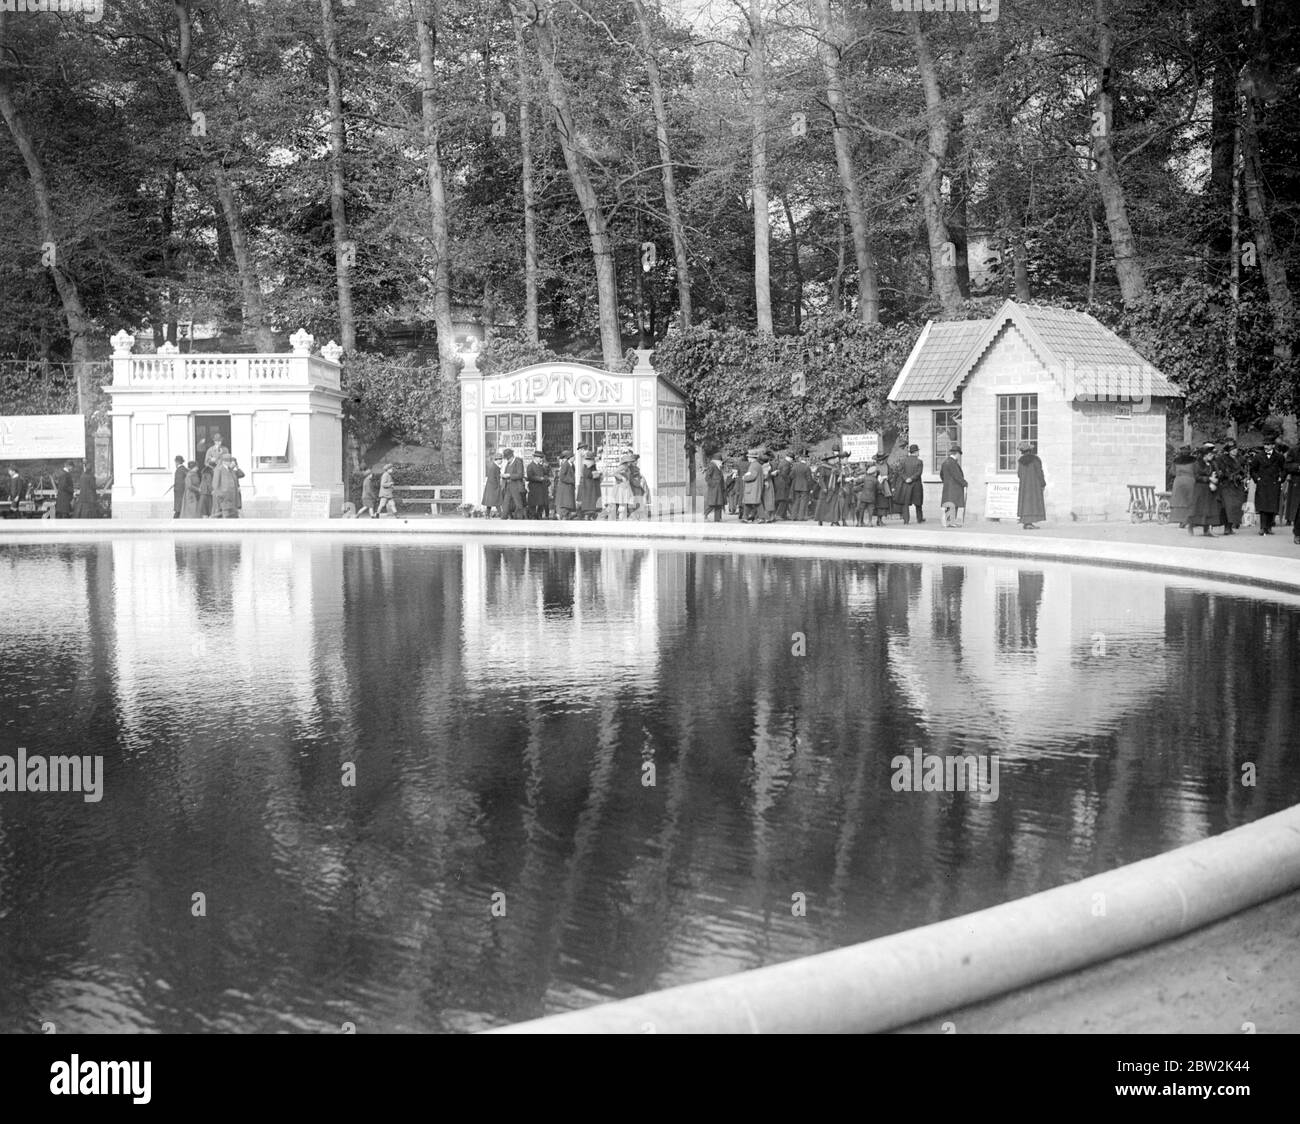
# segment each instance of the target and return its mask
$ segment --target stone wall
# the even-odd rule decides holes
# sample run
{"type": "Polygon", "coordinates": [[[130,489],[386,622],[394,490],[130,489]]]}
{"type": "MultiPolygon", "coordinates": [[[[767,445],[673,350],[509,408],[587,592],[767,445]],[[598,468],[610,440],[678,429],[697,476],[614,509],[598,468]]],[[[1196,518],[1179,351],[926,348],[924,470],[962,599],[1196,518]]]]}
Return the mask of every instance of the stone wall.
{"type": "Polygon", "coordinates": [[[1165,459],[1166,437],[1165,407],[1163,402],[1133,403],[1131,419],[1117,417],[1119,403],[1102,401],[1080,401],[1073,404],[1075,443],[1080,455],[1073,467],[1072,508],[1080,520],[1128,520],[1129,484],[1151,484],[1160,492],[1165,488],[1165,459]]]}

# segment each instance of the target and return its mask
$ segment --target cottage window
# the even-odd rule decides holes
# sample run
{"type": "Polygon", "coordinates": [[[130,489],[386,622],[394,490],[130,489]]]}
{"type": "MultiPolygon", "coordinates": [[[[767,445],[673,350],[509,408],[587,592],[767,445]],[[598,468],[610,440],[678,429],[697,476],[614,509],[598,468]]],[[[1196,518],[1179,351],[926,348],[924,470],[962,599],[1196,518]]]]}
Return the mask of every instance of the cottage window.
{"type": "Polygon", "coordinates": [[[998,471],[1009,472],[1016,471],[1020,454],[1018,445],[1026,441],[1038,446],[1038,406],[1036,394],[998,396],[998,471]]]}
{"type": "Polygon", "coordinates": [[[952,445],[959,445],[961,440],[960,411],[955,409],[933,410],[933,440],[932,471],[938,473],[952,445]]]}
{"type": "Polygon", "coordinates": [[[528,455],[531,450],[538,447],[537,414],[502,414],[487,414],[484,419],[485,455],[489,458],[496,452],[506,448],[528,455]]]}
{"type": "Polygon", "coordinates": [[[579,418],[580,439],[594,452],[602,448],[607,444],[631,447],[632,441],[633,414],[610,412],[609,413],[581,414],[579,418]]]}
{"type": "Polygon", "coordinates": [[[134,446],[136,454],[136,468],[144,470],[153,469],[163,469],[167,467],[165,436],[166,428],[165,419],[161,417],[148,416],[135,418],[134,446]]]}
{"type": "Polygon", "coordinates": [[[290,414],[286,412],[260,412],[254,420],[253,433],[253,453],[254,467],[259,470],[290,468],[290,414]]]}

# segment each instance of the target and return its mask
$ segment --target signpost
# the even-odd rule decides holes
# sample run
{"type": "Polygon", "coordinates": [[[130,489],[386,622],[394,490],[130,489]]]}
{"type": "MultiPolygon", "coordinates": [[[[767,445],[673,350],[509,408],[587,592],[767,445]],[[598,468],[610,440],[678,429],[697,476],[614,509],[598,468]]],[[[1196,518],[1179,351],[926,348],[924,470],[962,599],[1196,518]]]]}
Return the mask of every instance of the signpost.
{"type": "Polygon", "coordinates": [[[879,435],[874,433],[866,434],[842,434],[841,439],[841,452],[848,454],[847,463],[871,463],[879,450],[879,435]]]}
{"type": "Polygon", "coordinates": [[[986,519],[1017,519],[1019,480],[988,480],[986,484],[986,498],[984,515],[986,519]]]}
{"type": "Polygon", "coordinates": [[[329,518],[331,514],[331,492],[326,489],[316,489],[309,486],[294,486],[291,490],[291,504],[290,517],[294,519],[307,518],[329,518]]]}

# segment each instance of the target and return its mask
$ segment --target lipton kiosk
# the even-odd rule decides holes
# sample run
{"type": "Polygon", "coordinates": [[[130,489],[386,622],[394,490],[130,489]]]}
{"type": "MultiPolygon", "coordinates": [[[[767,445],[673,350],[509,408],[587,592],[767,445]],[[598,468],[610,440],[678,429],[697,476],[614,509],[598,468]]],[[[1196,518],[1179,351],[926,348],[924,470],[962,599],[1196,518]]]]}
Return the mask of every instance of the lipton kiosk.
{"type": "Polygon", "coordinates": [[[528,458],[540,448],[550,466],[584,442],[603,464],[616,463],[624,450],[638,454],[640,471],[649,485],[652,510],[657,514],[681,513],[686,507],[687,479],[685,400],[681,393],[652,369],[649,350],[637,350],[637,364],[630,373],[612,372],[578,363],[560,362],[538,364],[497,375],[485,375],[477,368],[477,355],[468,353],[460,375],[462,398],[462,475],[466,500],[478,504],[486,481],[486,463],[493,453],[508,447],[528,458]]]}

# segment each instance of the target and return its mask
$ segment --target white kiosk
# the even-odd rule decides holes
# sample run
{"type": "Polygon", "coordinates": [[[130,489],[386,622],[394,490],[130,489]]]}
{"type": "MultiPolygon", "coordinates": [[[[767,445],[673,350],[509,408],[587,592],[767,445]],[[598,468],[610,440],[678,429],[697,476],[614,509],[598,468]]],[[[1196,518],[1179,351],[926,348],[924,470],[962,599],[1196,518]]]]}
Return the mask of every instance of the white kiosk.
{"type": "Polygon", "coordinates": [[[460,375],[462,426],[462,479],[465,501],[479,503],[486,479],[486,463],[494,451],[508,447],[530,456],[533,449],[541,449],[550,462],[584,444],[609,458],[625,448],[639,455],[641,471],[650,487],[652,508],[661,515],[685,511],[688,480],[686,449],[686,407],[683,393],[657,374],[649,361],[651,350],[637,350],[637,364],[630,373],[612,372],[573,362],[542,363],[488,377],[478,369],[476,353],[466,353],[460,375]]]}
{"type": "Polygon", "coordinates": [[[113,383],[104,389],[111,399],[113,466],[112,511],[115,518],[170,517],[175,456],[198,460],[218,437],[246,474],[241,483],[243,517],[289,516],[294,493],[328,494],[329,515],[340,515],[344,498],[340,347],[331,342],[312,355],[313,336],[301,330],[291,337],[292,354],[180,354],[174,345],[163,344],[155,355],[132,355],[136,337],[124,330],[113,337],[113,383]]]}

